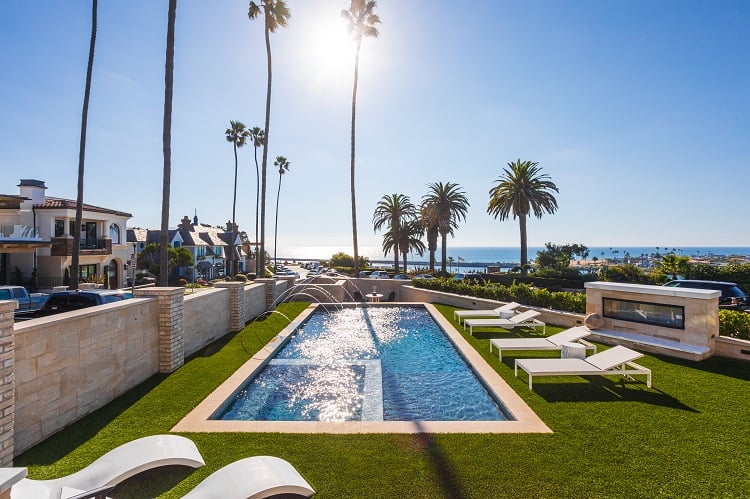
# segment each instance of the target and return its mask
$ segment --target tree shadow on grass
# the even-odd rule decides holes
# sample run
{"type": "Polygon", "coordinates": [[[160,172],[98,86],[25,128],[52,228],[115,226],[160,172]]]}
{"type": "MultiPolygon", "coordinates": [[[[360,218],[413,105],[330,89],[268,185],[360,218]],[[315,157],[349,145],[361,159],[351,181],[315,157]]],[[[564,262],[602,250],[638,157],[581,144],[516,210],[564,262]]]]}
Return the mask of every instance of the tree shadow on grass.
{"type": "Polygon", "coordinates": [[[614,375],[609,379],[603,376],[579,376],[587,381],[583,382],[578,379],[573,378],[571,382],[552,383],[544,382],[534,384],[534,391],[548,402],[637,402],[676,409],[695,413],[700,412],[659,389],[649,388],[641,381],[628,380],[622,377],[616,380],[614,375]]]}

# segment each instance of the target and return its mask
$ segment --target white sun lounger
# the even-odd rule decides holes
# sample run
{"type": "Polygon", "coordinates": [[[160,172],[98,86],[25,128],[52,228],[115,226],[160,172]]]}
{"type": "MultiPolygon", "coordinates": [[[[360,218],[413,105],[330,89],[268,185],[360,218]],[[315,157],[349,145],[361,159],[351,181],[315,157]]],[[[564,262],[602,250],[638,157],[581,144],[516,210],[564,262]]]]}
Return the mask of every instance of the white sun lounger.
{"type": "Polygon", "coordinates": [[[235,499],[258,498],[286,494],[293,494],[308,497],[312,496],[315,492],[312,488],[290,463],[277,457],[269,456],[255,456],[236,461],[218,470],[207,477],[182,499],[235,499]]]}
{"type": "Polygon", "coordinates": [[[585,346],[586,350],[591,349],[596,353],[596,346],[582,339],[591,334],[591,331],[584,326],[577,326],[547,337],[537,338],[510,338],[494,339],[490,340],[490,352],[493,352],[493,347],[498,350],[499,359],[502,360],[502,350],[518,351],[525,350],[562,350],[562,343],[573,342],[579,342],[585,346]]]}
{"type": "Polygon", "coordinates": [[[205,464],[200,452],[192,441],[184,437],[176,435],[155,435],[142,438],[123,444],[108,452],[78,472],[60,478],[48,480],[35,480],[24,478],[11,488],[11,499],[54,499],[73,496],[80,492],[89,491],[111,485],[115,485],[141,472],[162,466],[179,465],[197,468],[205,464]]]}
{"type": "Polygon", "coordinates": [[[489,310],[458,310],[454,311],[454,318],[457,319],[460,325],[462,319],[488,317],[500,318],[500,315],[504,312],[512,312],[521,304],[514,302],[510,302],[499,307],[489,310]]]}
{"type": "Polygon", "coordinates": [[[536,319],[541,313],[535,310],[527,310],[508,319],[468,319],[464,320],[464,331],[468,325],[471,335],[473,335],[473,327],[501,327],[507,329],[511,329],[515,327],[530,327],[536,330],[536,326],[543,326],[543,331],[546,332],[546,324],[536,319]]]}
{"type": "Polygon", "coordinates": [[[590,356],[585,359],[565,358],[535,359],[516,359],[514,372],[517,378],[519,367],[528,373],[529,381],[529,388],[532,390],[533,376],[554,376],[575,375],[579,376],[596,375],[619,375],[629,377],[633,375],[645,375],[647,379],[647,387],[651,387],[651,370],[631,361],[643,356],[643,354],[619,345],[602,352],[590,356]]]}

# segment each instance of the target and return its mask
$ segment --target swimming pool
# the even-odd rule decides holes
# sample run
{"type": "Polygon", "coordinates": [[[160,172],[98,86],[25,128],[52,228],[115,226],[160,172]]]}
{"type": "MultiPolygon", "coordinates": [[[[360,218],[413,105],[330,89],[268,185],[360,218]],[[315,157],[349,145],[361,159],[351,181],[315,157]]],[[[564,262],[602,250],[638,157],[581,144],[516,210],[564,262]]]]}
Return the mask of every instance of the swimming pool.
{"type": "Polygon", "coordinates": [[[490,395],[424,307],[382,306],[350,308],[330,311],[319,309],[309,316],[287,343],[260,373],[248,380],[214,417],[225,420],[330,421],[414,421],[499,421],[511,419],[500,402],[490,395]]]}
{"type": "MultiPolygon", "coordinates": [[[[379,403],[371,395],[380,391],[372,381],[376,365],[383,361],[374,357],[374,351],[353,360],[349,356],[356,336],[333,336],[335,329],[346,322],[334,323],[330,331],[325,334],[337,339],[329,342],[330,350],[317,349],[295,334],[301,327],[306,333],[317,319],[308,321],[320,307],[329,310],[337,308],[347,311],[361,308],[354,304],[312,304],[264,347],[259,351],[171,429],[176,432],[273,432],[296,433],[508,433],[547,433],[552,432],[544,423],[435,307],[428,303],[403,303],[398,305],[425,310],[455,349],[453,353],[463,359],[480,381],[479,385],[496,408],[502,407],[507,419],[406,420],[403,407],[394,405],[393,412],[402,416],[390,420],[386,420],[388,402],[379,403]],[[264,369],[276,365],[286,369],[297,367],[307,376],[311,369],[319,369],[324,385],[336,378],[339,385],[358,388],[344,397],[346,402],[329,403],[325,398],[314,408],[308,408],[309,416],[302,420],[290,420],[281,418],[261,420],[225,420],[215,418],[229,411],[229,406],[264,369]],[[292,350],[306,351],[304,358],[287,357],[287,353],[277,356],[288,343],[292,350]],[[343,364],[348,370],[344,377],[328,377],[329,369],[335,370],[343,364]],[[335,361],[332,353],[344,358],[335,361]]],[[[372,337],[371,346],[377,341],[394,339],[404,334],[399,328],[391,328],[372,337]]],[[[376,309],[393,307],[392,303],[367,305],[369,322],[377,315],[376,309]]],[[[453,396],[463,388],[454,388],[446,390],[453,396]]],[[[300,389],[303,394],[310,383],[301,383],[300,389]]],[[[453,399],[443,405],[457,405],[453,399]]],[[[410,364],[419,364],[427,361],[421,359],[410,364]]],[[[264,411],[271,412],[269,405],[264,411]]],[[[390,314],[386,311],[383,320],[390,314]]]]}

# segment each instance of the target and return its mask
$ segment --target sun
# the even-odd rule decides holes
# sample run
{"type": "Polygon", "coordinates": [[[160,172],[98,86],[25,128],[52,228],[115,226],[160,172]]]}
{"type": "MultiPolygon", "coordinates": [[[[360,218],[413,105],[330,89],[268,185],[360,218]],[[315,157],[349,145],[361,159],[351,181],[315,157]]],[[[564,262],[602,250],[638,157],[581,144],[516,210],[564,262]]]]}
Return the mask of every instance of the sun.
{"type": "Polygon", "coordinates": [[[316,27],[309,35],[309,39],[305,40],[306,48],[304,52],[314,70],[319,72],[326,77],[339,78],[352,72],[354,59],[354,44],[350,37],[346,28],[346,23],[340,18],[333,19],[316,27]]]}

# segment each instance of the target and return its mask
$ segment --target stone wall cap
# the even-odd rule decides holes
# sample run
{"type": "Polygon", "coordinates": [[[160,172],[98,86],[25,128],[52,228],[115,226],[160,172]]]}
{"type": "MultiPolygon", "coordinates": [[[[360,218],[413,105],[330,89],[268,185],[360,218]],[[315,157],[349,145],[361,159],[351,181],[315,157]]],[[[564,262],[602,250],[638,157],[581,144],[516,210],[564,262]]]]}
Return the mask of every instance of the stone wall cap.
{"type": "Polygon", "coordinates": [[[678,297],[708,300],[720,297],[722,292],[715,290],[710,290],[649,285],[639,284],[606,282],[597,281],[593,282],[585,282],[584,287],[588,289],[598,289],[604,291],[614,291],[678,297]]]}

